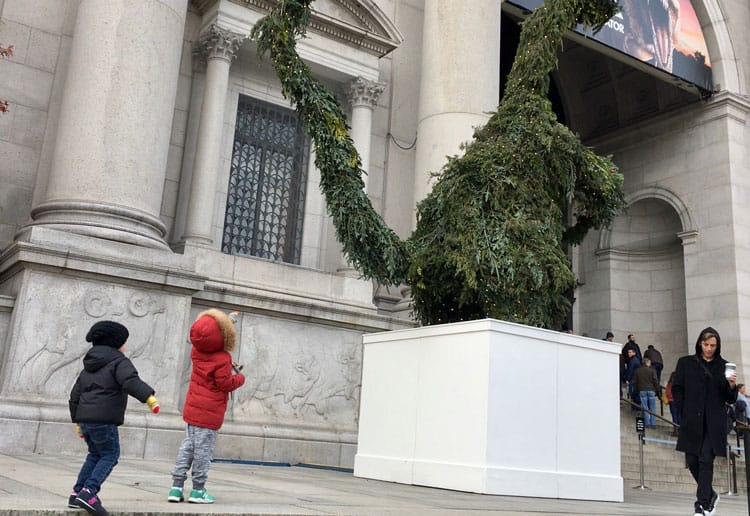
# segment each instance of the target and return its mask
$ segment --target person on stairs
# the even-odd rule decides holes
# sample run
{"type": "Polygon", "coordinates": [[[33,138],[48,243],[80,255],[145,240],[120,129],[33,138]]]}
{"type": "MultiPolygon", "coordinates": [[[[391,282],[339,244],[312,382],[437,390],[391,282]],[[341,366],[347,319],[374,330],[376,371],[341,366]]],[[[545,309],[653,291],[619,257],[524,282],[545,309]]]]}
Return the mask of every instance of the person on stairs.
{"type": "Polygon", "coordinates": [[[661,381],[661,375],[663,368],[663,358],[660,352],[652,345],[648,345],[647,349],[643,355],[644,359],[647,358],[651,360],[651,367],[655,370],[659,384],[661,381]]]}
{"type": "MultiPolygon", "coordinates": [[[[628,362],[627,360],[626,381],[628,395],[628,399],[638,405],[639,400],[635,386],[635,373],[641,365],[639,358],[638,358],[634,349],[628,349],[627,352],[628,362]]],[[[637,409],[631,405],[631,411],[637,411],[637,409]]]]}
{"type": "MultiPolygon", "coordinates": [[[[674,379],[676,375],[676,371],[673,371],[670,375],[669,379],[666,386],[665,393],[666,399],[669,406],[670,411],[673,423],[680,425],[680,414],[675,401],[672,390],[674,379]]],[[[674,427],[671,436],[675,437],[679,436],[678,427],[674,427]]]]}
{"type": "MultiPolygon", "coordinates": [[[[656,397],[659,393],[660,387],[655,370],[651,366],[651,359],[645,358],[640,367],[635,370],[634,377],[635,391],[639,393],[639,398],[641,406],[650,411],[655,413],[656,397]]],[[[648,412],[644,411],[644,421],[646,426],[652,428],[656,428],[656,419],[654,415],[648,412]]]]}
{"type": "Polygon", "coordinates": [[[704,516],[714,516],[720,497],[712,488],[714,457],[719,456],[726,457],[727,439],[727,422],[725,404],[734,403],[737,398],[736,372],[725,373],[726,360],[721,356],[721,340],[718,332],[714,328],[708,327],[700,332],[695,347],[695,353],[678,359],[672,391],[674,400],[680,413],[680,426],[676,449],[685,453],[686,463],[697,484],[696,499],[694,505],[695,515],[704,516]]]}

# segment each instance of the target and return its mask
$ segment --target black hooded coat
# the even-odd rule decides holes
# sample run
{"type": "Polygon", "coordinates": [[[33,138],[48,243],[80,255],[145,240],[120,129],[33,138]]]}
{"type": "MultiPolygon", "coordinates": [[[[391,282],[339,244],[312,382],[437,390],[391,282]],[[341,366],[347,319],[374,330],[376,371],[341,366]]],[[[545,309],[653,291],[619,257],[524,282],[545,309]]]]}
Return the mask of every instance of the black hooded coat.
{"type": "Polygon", "coordinates": [[[84,369],[80,374],[70,394],[69,407],[72,421],[76,423],[96,423],[122,425],[127,404],[128,394],[145,403],[148,397],[154,393],[154,389],[141,380],[136,369],[132,363],[123,353],[108,345],[95,345],[89,349],[83,360],[84,369]]]}
{"type": "Polygon", "coordinates": [[[681,416],[676,450],[699,456],[704,438],[708,440],[716,456],[726,457],[727,431],[726,403],[733,403],[737,397],[737,389],[731,387],[725,376],[725,365],[727,361],[721,357],[721,338],[715,329],[708,327],[700,332],[695,349],[695,354],[682,357],[678,361],[672,388],[673,397],[681,416]],[[717,346],[713,361],[707,362],[702,358],[700,338],[705,332],[710,332],[717,336],[717,346]]]}

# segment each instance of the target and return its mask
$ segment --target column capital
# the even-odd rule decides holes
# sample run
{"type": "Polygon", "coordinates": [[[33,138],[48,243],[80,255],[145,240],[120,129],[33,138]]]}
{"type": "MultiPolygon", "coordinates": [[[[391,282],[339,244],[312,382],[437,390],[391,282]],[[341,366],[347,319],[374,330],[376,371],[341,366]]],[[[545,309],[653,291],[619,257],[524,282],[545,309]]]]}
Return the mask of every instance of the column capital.
{"type": "Polygon", "coordinates": [[[196,60],[211,59],[216,58],[223,59],[231,63],[236,57],[241,44],[247,39],[248,35],[242,35],[220,27],[216,24],[211,24],[199,37],[194,46],[193,51],[193,55],[196,60]]]}
{"type": "Polygon", "coordinates": [[[362,106],[373,108],[376,106],[379,97],[385,89],[386,84],[380,82],[368,80],[362,77],[358,77],[350,82],[347,94],[347,98],[353,107],[362,106]]]}

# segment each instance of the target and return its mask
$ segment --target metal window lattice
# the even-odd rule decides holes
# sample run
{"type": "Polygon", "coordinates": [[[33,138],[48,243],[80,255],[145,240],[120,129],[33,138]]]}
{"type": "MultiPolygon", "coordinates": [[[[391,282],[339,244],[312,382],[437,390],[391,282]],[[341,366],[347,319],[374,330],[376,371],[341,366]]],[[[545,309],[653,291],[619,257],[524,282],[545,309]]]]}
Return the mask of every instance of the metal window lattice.
{"type": "Polygon", "coordinates": [[[300,259],[309,141],[295,111],[283,108],[245,96],[240,96],[237,115],[225,218],[222,251],[229,254],[251,256],[298,264],[300,259]]]}

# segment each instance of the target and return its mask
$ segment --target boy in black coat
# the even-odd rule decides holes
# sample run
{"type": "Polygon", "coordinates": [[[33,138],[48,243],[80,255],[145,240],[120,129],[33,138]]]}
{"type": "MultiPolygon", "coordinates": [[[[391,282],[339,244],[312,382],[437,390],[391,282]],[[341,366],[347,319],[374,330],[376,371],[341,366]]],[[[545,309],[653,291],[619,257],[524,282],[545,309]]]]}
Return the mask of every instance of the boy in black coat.
{"type": "Polygon", "coordinates": [[[74,508],[85,508],[89,513],[99,516],[104,516],[108,514],[97,494],[119,459],[120,452],[118,427],[123,423],[129,394],[145,404],[156,414],[160,408],[154,395],[154,389],[140,379],[137,371],[132,363],[123,353],[129,333],[124,325],[111,321],[101,321],[94,324],[86,336],[86,340],[94,345],[83,358],[84,369],[80,374],[70,394],[69,405],[72,422],[77,424],[79,435],[84,438],[88,447],[88,453],[69,498],[68,506],[74,508]]]}
{"type": "Polygon", "coordinates": [[[685,453],[687,465],[697,484],[697,499],[695,503],[695,515],[713,516],[720,496],[712,489],[713,463],[715,456],[726,456],[727,434],[726,403],[732,403],[737,399],[736,373],[732,373],[729,377],[725,376],[725,364],[728,362],[721,357],[721,342],[719,334],[715,329],[709,327],[702,330],[695,345],[695,354],[682,357],[678,361],[672,389],[674,401],[680,413],[680,423],[677,450],[685,453]]]}

